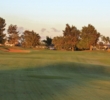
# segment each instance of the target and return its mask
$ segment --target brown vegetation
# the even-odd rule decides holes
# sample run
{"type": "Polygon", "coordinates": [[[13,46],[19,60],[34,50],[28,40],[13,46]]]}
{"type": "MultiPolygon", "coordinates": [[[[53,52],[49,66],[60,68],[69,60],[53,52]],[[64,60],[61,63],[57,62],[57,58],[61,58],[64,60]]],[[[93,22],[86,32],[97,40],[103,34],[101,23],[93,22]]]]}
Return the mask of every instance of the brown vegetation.
{"type": "Polygon", "coordinates": [[[30,53],[30,50],[25,50],[18,47],[12,47],[8,48],[4,47],[0,47],[0,51],[7,52],[12,52],[25,53],[30,53]]]}
{"type": "Polygon", "coordinates": [[[26,53],[30,53],[30,50],[26,50],[16,49],[9,49],[9,52],[15,52],[26,53]]]}
{"type": "Polygon", "coordinates": [[[110,52],[110,49],[106,50],[109,52],[110,52]]]}

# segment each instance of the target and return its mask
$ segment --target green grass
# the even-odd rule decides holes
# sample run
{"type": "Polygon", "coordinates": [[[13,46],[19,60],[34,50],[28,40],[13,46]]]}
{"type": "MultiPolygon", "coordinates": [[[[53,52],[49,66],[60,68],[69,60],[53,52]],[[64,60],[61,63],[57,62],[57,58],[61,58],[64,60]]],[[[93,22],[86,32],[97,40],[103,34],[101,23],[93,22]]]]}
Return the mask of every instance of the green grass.
{"type": "Polygon", "coordinates": [[[78,52],[55,51],[41,50],[43,51],[32,50],[31,53],[12,53],[0,51],[0,100],[110,100],[110,53],[106,52],[84,52],[86,51],[78,52]]]}

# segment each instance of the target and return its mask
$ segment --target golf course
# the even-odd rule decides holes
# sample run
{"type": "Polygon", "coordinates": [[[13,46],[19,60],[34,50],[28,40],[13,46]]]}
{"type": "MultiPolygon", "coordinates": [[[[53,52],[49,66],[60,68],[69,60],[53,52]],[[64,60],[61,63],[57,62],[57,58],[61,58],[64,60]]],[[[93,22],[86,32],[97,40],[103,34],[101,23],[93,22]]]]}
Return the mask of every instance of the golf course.
{"type": "Polygon", "coordinates": [[[18,52],[20,53],[12,52],[8,52],[0,51],[0,100],[110,100],[110,52],[104,51],[67,51],[45,50],[30,50],[30,52],[26,53],[18,52]]]}

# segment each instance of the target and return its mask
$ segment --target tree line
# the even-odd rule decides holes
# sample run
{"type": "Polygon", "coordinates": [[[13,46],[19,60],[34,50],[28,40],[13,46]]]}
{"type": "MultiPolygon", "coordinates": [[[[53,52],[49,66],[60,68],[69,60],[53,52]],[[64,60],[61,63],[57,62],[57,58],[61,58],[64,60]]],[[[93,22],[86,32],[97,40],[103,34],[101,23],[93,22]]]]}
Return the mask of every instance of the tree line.
{"type": "MultiPolygon", "coordinates": [[[[87,25],[89,26],[83,26],[81,30],[77,29],[78,28],[74,26],[70,26],[69,24],[66,24],[66,26],[62,33],[64,34],[61,36],[57,36],[53,38],[53,39],[47,36],[45,41],[44,39],[42,42],[44,42],[48,47],[52,45],[53,44],[56,49],[61,50],[72,50],[70,51],[79,50],[91,50],[91,47],[95,46],[99,45],[97,46],[102,46],[102,45],[110,43],[110,38],[102,35],[97,31],[93,25],[89,24],[87,25]],[[102,41],[100,43],[99,41],[100,37],[102,41]]],[[[23,47],[29,48],[33,48],[37,46],[37,45],[41,45],[40,39],[41,39],[40,35],[34,31],[26,30],[24,32],[20,33],[17,29],[18,29],[17,25],[12,25],[12,24],[8,26],[7,33],[5,33],[6,31],[5,26],[6,28],[6,24],[5,19],[4,19],[0,17],[0,44],[4,44],[6,40],[7,41],[11,44],[18,45],[19,45],[23,47]],[[9,35],[6,35],[7,34],[9,35]]]]}
{"type": "Polygon", "coordinates": [[[32,30],[33,31],[26,30],[22,33],[19,32],[18,29],[17,25],[11,25],[13,24],[9,25],[9,26],[7,30],[7,35],[4,33],[6,24],[5,19],[4,19],[0,17],[0,44],[4,44],[6,40],[7,41],[8,41],[9,44],[14,44],[15,46],[19,45],[23,47],[30,47],[28,48],[33,47],[37,47],[35,46],[40,44],[40,37],[41,39],[40,35],[32,30]]]}

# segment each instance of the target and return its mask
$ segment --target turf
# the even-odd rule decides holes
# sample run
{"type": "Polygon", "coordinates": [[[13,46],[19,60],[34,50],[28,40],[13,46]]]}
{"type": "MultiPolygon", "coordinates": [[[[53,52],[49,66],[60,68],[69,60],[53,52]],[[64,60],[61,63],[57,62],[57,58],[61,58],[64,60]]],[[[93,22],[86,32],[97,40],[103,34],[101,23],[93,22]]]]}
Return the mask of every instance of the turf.
{"type": "Polygon", "coordinates": [[[110,100],[110,53],[106,52],[96,52],[80,51],[76,52],[56,51],[47,51],[49,50],[41,51],[34,50],[29,53],[12,53],[0,51],[0,100],[110,100]]]}

